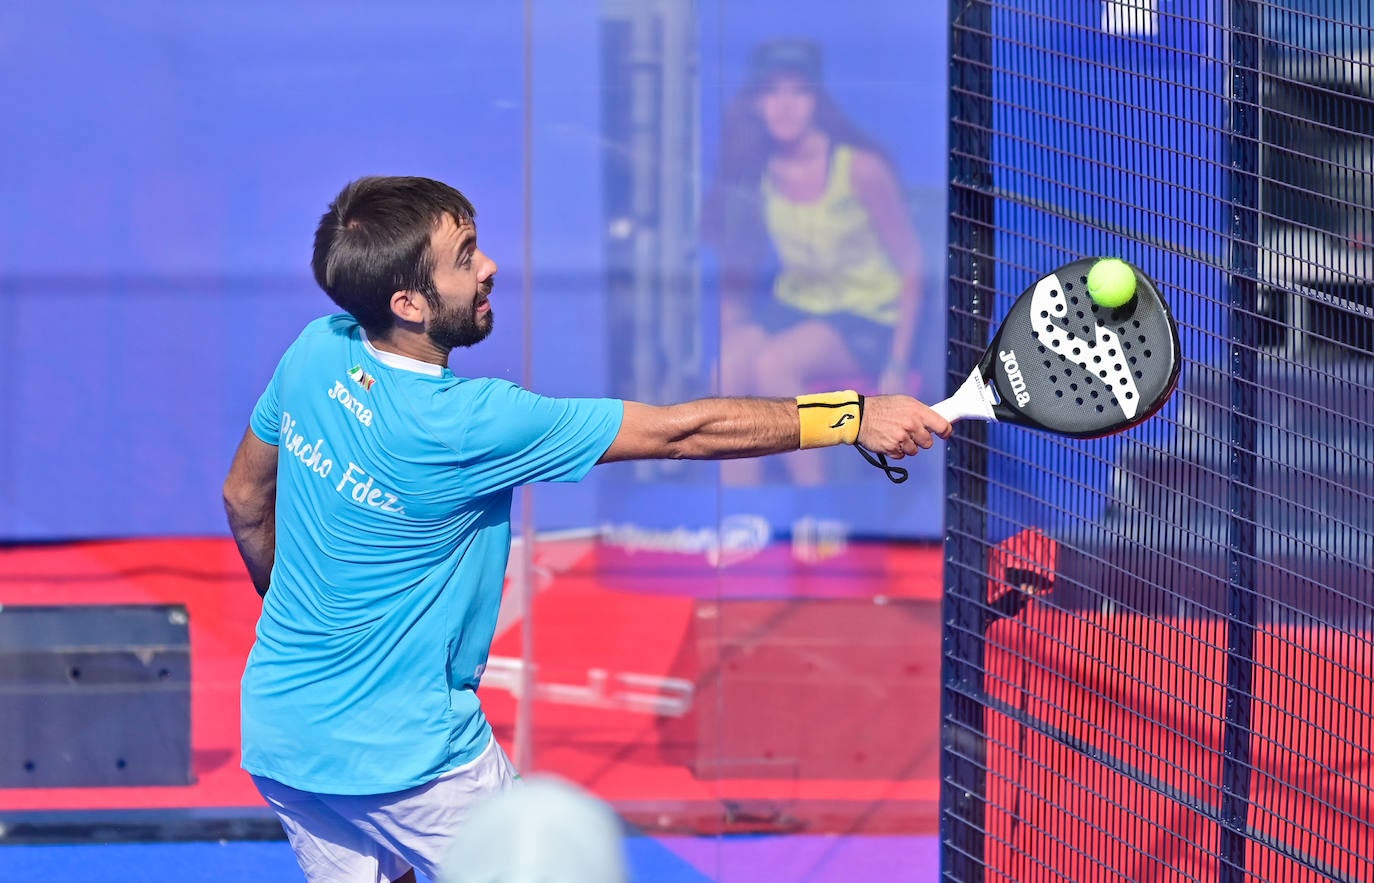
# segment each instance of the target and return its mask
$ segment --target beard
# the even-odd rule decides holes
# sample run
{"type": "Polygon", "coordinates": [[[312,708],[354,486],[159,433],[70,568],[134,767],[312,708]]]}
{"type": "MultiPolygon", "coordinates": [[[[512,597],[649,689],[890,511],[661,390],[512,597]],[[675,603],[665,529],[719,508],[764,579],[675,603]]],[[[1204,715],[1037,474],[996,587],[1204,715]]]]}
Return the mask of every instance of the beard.
{"type": "Polygon", "coordinates": [[[477,311],[479,304],[486,303],[491,288],[486,288],[470,307],[464,308],[445,309],[435,314],[426,331],[427,336],[438,346],[446,350],[473,346],[489,336],[494,326],[493,310],[488,309],[484,314],[477,311]]]}

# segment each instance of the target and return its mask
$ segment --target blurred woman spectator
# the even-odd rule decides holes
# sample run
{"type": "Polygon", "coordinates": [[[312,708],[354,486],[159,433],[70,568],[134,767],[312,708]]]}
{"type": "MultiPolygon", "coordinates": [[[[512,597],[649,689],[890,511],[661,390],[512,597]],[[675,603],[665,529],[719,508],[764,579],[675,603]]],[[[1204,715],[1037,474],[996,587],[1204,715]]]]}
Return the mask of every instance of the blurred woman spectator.
{"type": "MultiPolygon", "coordinates": [[[[921,248],[892,165],[880,147],[847,118],[823,87],[821,51],[813,42],[779,39],[760,45],[751,53],[747,86],[728,108],[723,122],[718,175],[703,205],[704,238],[717,252],[721,276],[722,332],[720,374],[721,392],[736,395],[782,395],[801,389],[859,386],[861,392],[906,392],[914,395],[908,375],[921,303],[921,248]]],[[[787,458],[795,483],[818,484],[825,479],[823,462],[814,455],[787,458]]],[[[723,463],[727,483],[750,484],[759,481],[760,460],[723,463]]]]}

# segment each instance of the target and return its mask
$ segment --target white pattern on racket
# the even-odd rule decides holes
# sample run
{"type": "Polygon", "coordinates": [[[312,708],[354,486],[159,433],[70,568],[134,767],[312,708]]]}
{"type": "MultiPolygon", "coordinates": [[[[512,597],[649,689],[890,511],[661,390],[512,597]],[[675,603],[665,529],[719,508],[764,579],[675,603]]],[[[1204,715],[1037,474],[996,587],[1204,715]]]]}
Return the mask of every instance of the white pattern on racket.
{"type": "Polygon", "coordinates": [[[1100,374],[1110,388],[1117,391],[1116,406],[1121,408],[1127,419],[1133,418],[1140,400],[1138,388],[1121,355],[1124,351],[1116,334],[1108,328],[1091,322],[1084,325],[1085,330],[1091,330],[1096,338],[1091,342],[1080,338],[1067,328],[1055,323],[1054,318],[1066,318],[1070,308],[1058,275],[1052,274],[1039,280],[1033,291],[1031,302],[1032,313],[1041,342],[1051,351],[1087,371],[1100,374]],[[1091,356],[1103,368],[1089,366],[1088,360],[1091,356]],[[1088,350],[1097,350],[1099,354],[1091,355],[1088,350]],[[1120,394],[1126,391],[1132,392],[1130,396],[1120,394]]]}

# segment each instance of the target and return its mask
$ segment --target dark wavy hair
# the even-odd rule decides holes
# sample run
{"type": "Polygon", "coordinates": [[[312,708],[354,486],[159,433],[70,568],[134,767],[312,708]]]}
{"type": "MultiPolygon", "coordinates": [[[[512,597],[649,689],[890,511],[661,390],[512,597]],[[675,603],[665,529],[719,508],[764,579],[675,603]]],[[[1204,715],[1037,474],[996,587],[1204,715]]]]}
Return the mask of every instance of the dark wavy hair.
{"type": "Polygon", "coordinates": [[[445,214],[459,224],[476,219],[473,204],[457,189],[426,177],[363,177],[346,185],[320,219],[314,239],[312,270],[316,282],[337,305],[355,317],[367,332],[377,334],[392,327],[394,319],[389,302],[396,291],[418,291],[433,305],[439,301],[433,285],[433,257],[430,251],[430,236],[445,214]]]}

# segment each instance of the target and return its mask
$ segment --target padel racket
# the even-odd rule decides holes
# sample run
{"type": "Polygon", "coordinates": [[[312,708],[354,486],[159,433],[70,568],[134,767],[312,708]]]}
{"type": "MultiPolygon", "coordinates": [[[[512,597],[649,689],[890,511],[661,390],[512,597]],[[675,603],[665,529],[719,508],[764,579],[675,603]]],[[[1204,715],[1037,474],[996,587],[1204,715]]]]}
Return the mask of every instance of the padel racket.
{"type": "MultiPolygon", "coordinates": [[[[1182,361],[1176,322],[1153,281],[1135,267],[1136,287],[1134,297],[1117,308],[1102,307],[1088,294],[1087,275],[1099,259],[1092,257],[1071,262],[1037,280],[1015,300],[976,367],[955,393],[931,408],[950,421],[972,419],[1010,423],[1075,438],[1094,438],[1121,432],[1146,420],[1164,405],[1175,389],[1182,361]]],[[[902,481],[878,454],[861,451],[894,481],[902,481]]]]}

